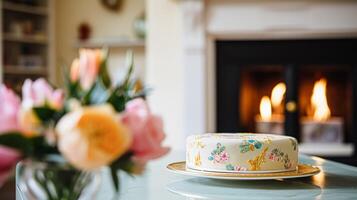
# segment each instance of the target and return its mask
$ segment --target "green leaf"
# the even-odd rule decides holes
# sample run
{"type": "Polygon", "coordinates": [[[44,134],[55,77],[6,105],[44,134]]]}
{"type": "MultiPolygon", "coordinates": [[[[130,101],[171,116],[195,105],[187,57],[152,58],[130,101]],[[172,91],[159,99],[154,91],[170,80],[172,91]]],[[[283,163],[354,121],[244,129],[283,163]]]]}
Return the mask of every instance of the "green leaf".
{"type": "Polygon", "coordinates": [[[44,107],[34,107],[33,109],[38,118],[42,121],[47,122],[51,120],[51,118],[52,120],[55,114],[56,114],[56,110],[53,109],[47,106],[42,106],[44,107]]]}
{"type": "Polygon", "coordinates": [[[118,176],[118,172],[121,170],[125,171],[126,172],[130,175],[131,175],[133,171],[134,163],[131,159],[131,158],[133,154],[130,151],[113,162],[110,166],[111,175],[115,190],[118,192],[119,190],[119,183],[120,181],[118,176]]]}
{"type": "Polygon", "coordinates": [[[111,175],[114,187],[116,192],[120,191],[119,190],[119,184],[118,169],[114,166],[110,166],[111,175]]]}
{"type": "Polygon", "coordinates": [[[32,158],[40,159],[49,154],[59,154],[58,149],[55,147],[48,145],[44,137],[42,136],[30,137],[26,137],[20,133],[16,132],[7,132],[9,133],[1,134],[0,137],[0,145],[1,145],[18,150],[20,152],[25,156],[34,157],[32,158]]]}
{"type": "Polygon", "coordinates": [[[129,174],[131,174],[133,170],[133,168],[135,164],[131,159],[131,158],[133,154],[134,153],[131,152],[127,153],[116,160],[111,164],[111,167],[116,168],[118,170],[120,169],[128,173],[129,174]]]}
{"type": "Polygon", "coordinates": [[[33,137],[29,138],[30,141],[33,148],[33,152],[31,156],[36,157],[34,158],[40,159],[44,157],[49,154],[59,154],[59,152],[56,146],[50,146],[47,142],[44,136],[36,136],[38,137],[33,137]]]}
{"type": "Polygon", "coordinates": [[[117,94],[120,92],[113,92],[109,98],[108,98],[107,102],[111,104],[117,112],[120,112],[124,110],[125,109],[125,105],[127,101],[127,100],[126,96],[122,94],[123,95],[117,94]]]}
{"type": "Polygon", "coordinates": [[[30,139],[26,137],[19,133],[15,132],[8,132],[10,133],[1,134],[0,137],[0,145],[1,145],[18,150],[19,151],[23,154],[26,155],[31,155],[33,152],[33,147],[30,139]]]}
{"type": "Polygon", "coordinates": [[[102,82],[103,83],[105,87],[109,88],[111,85],[111,80],[108,72],[107,65],[108,56],[109,52],[108,54],[108,49],[103,49],[102,51],[104,55],[104,58],[100,65],[99,77],[102,82]]]}
{"type": "Polygon", "coordinates": [[[77,82],[68,82],[66,85],[68,96],[67,98],[76,98],[76,99],[80,98],[81,94],[80,88],[79,81],[75,81],[77,82]]]}
{"type": "Polygon", "coordinates": [[[85,105],[89,105],[91,101],[91,96],[94,89],[96,87],[94,83],[89,90],[85,93],[84,94],[82,100],[82,104],[85,105]]]}

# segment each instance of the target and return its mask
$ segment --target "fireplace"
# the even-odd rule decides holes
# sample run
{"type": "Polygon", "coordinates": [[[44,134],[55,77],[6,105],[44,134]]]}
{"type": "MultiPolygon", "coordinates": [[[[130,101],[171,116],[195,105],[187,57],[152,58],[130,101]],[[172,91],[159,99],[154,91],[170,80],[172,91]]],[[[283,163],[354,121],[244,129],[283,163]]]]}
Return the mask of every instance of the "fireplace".
{"type": "MultiPolygon", "coordinates": [[[[216,132],[269,132],[282,133],[295,137],[303,144],[309,144],[313,148],[319,148],[318,145],[333,146],[331,145],[357,147],[357,38],[346,38],[342,39],[260,40],[247,40],[237,41],[219,40],[215,43],[216,51],[216,132]],[[274,103],[279,95],[281,99],[274,103]],[[274,88],[274,95],[271,94],[274,88]]],[[[357,164],[357,157],[356,148],[349,154],[342,154],[338,156],[324,156],[340,161],[352,164],[357,164]]]]}

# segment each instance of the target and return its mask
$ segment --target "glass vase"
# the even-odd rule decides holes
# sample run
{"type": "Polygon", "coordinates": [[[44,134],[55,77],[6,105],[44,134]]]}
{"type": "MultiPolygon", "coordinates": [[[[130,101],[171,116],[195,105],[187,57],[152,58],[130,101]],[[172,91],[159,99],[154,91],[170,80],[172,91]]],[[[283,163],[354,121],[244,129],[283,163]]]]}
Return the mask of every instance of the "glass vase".
{"type": "Polygon", "coordinates": [[[28,160],[18,163],[16,170],[16,200],[33,200],[37,199],[46,200],[74,200],[95,199],[95,197],[100,185],[101,179],[100,171],[83,171],[75,169],[69,165],[60,158],[53,157],[50,159],[45,159],[45,161],[38,161],[28,160]]]}

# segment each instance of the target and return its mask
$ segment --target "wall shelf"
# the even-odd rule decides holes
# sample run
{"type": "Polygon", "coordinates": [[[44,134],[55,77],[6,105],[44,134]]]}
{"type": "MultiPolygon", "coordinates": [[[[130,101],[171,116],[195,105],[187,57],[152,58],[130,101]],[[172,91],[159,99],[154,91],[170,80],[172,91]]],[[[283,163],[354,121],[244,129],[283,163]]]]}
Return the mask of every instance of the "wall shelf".
{"type": "Polygon", "coordinates": [[[113,48],[144,48],[145,46],[145,40],[141,40],[135,39],[131,40],[127,39],[116,38],[113,38],[109,39],[92,39],[88,41],[82,42],[78,41],[75,45],[76,48],[100,48],[104,47],[113,48]]]}
{"type": "Polygon", "coordinates": [[[38,44],[47,44],[48,41],[46,37],[38,36],[17,36],[10,34],[6,33],[5,35],[4,33],[3,39],[4,41],[13,42],[27,43],[38,44]]]}
{"type": "Polygon", "coordinates": [[[38,6],[33,6],[22,4],[5,1],[4,1],[2,6],[4,10],[19,12],[23,13],[39,15],[47,15],[47,9],[46,7],[38,6]]]}
{"type": "Polygon", "coordinates": [[[36,66],[32,67],[18,66],[5,66],[4,69],[4,73],[10,75],[35,75],[46,76],[47,72],[46,67],[36,66]]]}

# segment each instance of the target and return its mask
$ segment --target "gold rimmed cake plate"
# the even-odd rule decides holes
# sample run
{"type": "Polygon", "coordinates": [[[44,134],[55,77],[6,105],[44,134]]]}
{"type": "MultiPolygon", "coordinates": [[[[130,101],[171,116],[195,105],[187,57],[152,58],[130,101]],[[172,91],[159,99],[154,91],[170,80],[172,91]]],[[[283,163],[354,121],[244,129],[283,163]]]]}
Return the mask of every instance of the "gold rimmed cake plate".
{"type": "Polygon", "coordinates": [[[299,178],[312,176],[317,174],[321,171],[319,168],[314,166],[303,164],[298,164],[297,170],[293,171],[282,172],[266,173],[241,173],[219,172],[215,172],[196,170],[186,168],[186,161],[177,162],[171,163],[167,165],[167,169],[172,172],[184,175],[199,177],[209,178],[216,179],[239,180],[261,180],[278,179],[299,178]]]}

